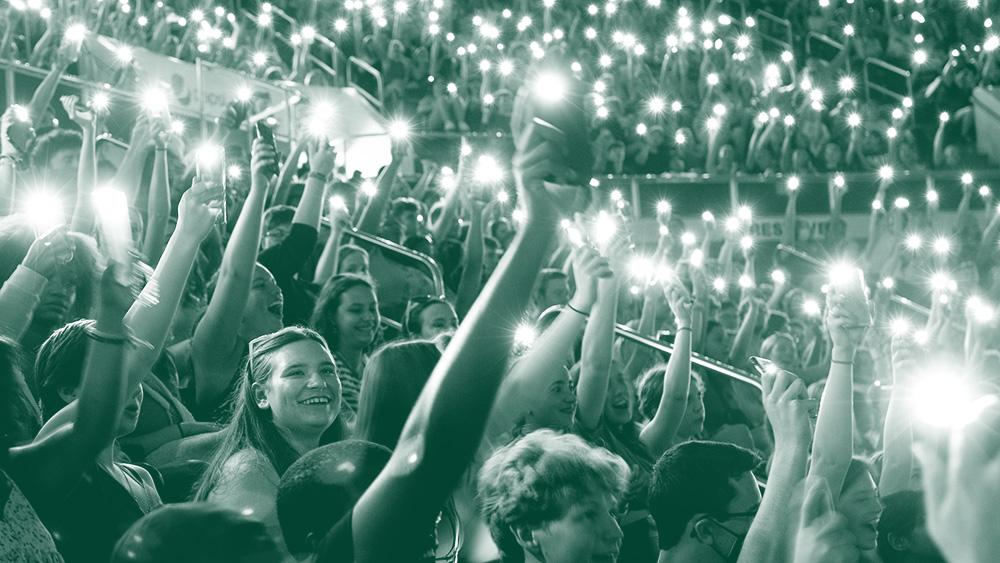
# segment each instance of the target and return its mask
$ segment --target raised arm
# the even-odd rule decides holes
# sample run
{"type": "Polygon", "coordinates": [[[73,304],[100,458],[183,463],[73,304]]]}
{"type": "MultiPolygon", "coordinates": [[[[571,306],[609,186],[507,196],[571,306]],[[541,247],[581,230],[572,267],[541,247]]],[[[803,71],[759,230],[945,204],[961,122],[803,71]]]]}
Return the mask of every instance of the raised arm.
{"type": "Polygon", "coordinates": [[[771,561],[778,562],[785,561],[792,550],[798,520],[796,512],[788,509],[794,505],[796,495],[805,477],[811,439],[809,413],[811,405],[803,381],[792,374],[781,369],[777,373],[764,373],[761,378],[764,407],[774,434],[774,452],[771,460],[767,487],[760,506],[748,533],[738,561],[743,562],[771,561]]]}
{"type": "Polygon", "coordinates": [[[763,314],[764,305],[759,299],[751,298],[748,302],[749,304],[747,312],[742,321],[735,336],[730,353],[729,360],[729,364],[739,367],[746,365],[747,359],[750,353],[750,344],[752,341],[759,321],[759,317],[763,314]]]}
{"type": "Polygon", "coordinates": [[[71,225],[71,231],[87,234],[92,234],[95,226],[95,218],[92,199],[92,194],[96,186],[96,154],[95,133],[97,125],[96,113],[91,109],[79,106],[79,98],[75,96],[62,96],[60,101],[71,120],[75,122],[81,129],[82,135],[82,145],[78,165],[76,198],[71,225]]]}
{"type": "Polygon", "coordinates": [[[797,205],[798,189],[788,189],[788,200],[785,213],[781,243],[790,246],[794,246],[797,238],[797,205]]]}
{"type": "Polygon", "coordinates": [[[267,177],[267,168],[275,163],[274,150],[261,140],[255,140],[253,146],[251,172],[251,188],[224,253],[216,289],[203,317],[195,329],[192,341],[192,353],[197,366],[204,367],[195,379],[195,396],[199,406],[209,407],[214,404],[227,387],[236,367],[242,344],[238,332],[250,292],[260,241],[264,207],[271,178],[267,177]]]}
{"type": "Polygon", "coordinates": [[[66,41],[64,40],[58,50],[49,72],[36,89],[28,106],[29,113],[33,121],[33,126],[37,128],[42,126],[46,111],[54,96],[60,80],[68,67],[78,59],[80,52],[80,44],[66,41]]]}
{"type": "Polygon", "coordinates": [[[583,339],[579,378],[577,386],[577,405],[576,418],[585,429],[590,430],[597,428],[601,421],[607,396],[612,364],[612,357],[620,278],[624,273],[624,256],[627,252],[624,241],[616,241],[609,250],[608,254],[612,261],[612,270],[615,275],[598,281],[597,299],[586,325],[583,339]]]}
{"type": "Polygon", "coordinates": [[[116,282],[115,268],[122,266],[110,266],[105,272],[101,282],[100,302],[83,369],[79,397],[66,409],[75,409],[74,423],[65,425],[50,433],[39,437],[29,444],[11,449],[8,463],[19,484],[30,498],[54,503],[49,509],[57,509],[60,501],[76,486],[85,468],[93,463],[101,452],[110,447],[116,437],[120,417],[128,399],[126,369],[126,346],[129,342],[123,318],[132,300],[129,288],[116,282]]]}
{"type": "Polygon", "coordinates": [[[341,242],[344,231],[351,228],[351,217],[346,205],[342,209],[329,209],[329,235],[319,258],[314,273],[313,282],[318,285],[322,285],[331,277],[336,274],[339,261],[341,242]]]}
{"type": "Polygon", "coordinates": [[[530,296],[523,288],[530,287],[545,258],[546,242],[557,233],[559,206],[546,192],[541,180],[554,170],[548,159],[559,153],[557,148],[542,140],[530,125],[519,140],[514,170],[520,194],[526,205],[527,221],[432,373],[406,423],[398,445],[385,468],[355,506],[353,513],[353,533],[355,561],[387,561],[413,557],[425,539],[428,528],[465,471],[479,445],[494,398],[502,380],[511,346],[511,331],[528,307],[530,296]],[[385,542],[386,533],[393,534],[393,542],[385,542]]]}
{"type": "Polygon", "coordinates": [[[484,243],[485,219],[488,207],[471,203],[471,219],[467,237],[463,249],[463,268],[455,299],[455,308],[459,318],[462,319],[468,313],[478,294],[482,283],[485,250],[484,243]]]}
{"type": "Polygon", "coordinates": [[[318,232],[321,218],[326,184],[334,168],[336,155],[332,149],[326,145],[318,142],[309,147],[309,159],[310,171],[307,177],[303,193],[293,217],[293,224],[299,224],[307,226],[318,232]]]}
{"type": "Polygon", "coordinates": [[[293,147],[288,156],[281,167],[272,199],[272,205],[279,205],[286,204],[289,197],[292,180],[297,171],[297,167],[300,157],[306,150],[307,146],[307,142],[300,142],[293,147]]]}
{"type": "Polygon", "coordinates": [[[581,247],[572,252],[573,272],[576,290],[568,304],[525,354],[510,369],[496,403],[490,422],[490,431],[493,436],[509,431],[522,413],[522,406],[525,398],[536,397],[543,393],[550,380],[544,376],[554,370],[564,369],[576,343],[592,311],[597,295],[597,277],[610,275],[610,270],[605,260],[591,248],[581,247]]]}
{"type": "Polygon", "coordinates": [[[73,257],[73,242],[69,239],[65,227],[60,227],[40,237],[33,242],[21,263],[0,289],[0,334],[18,342],[30,324],[32,315],[49,278],[66,265],[73,257]]]}
{"type": "Polygon", "coordinates": [[[850,302],[848,297],[834,290],[829,300],[826,323],[833,346],[830,370],[820,403],[809,475],[822,478],[826,481],[836,503],[842,489],[853,454],[853,370],[856,351],[870,322],[868,318],[859,318],[860,313],[851,309],[860,309],[860,304],[850,302]]]}
{"type": "Polygon", "coordinates": [[[919,370],[918,352],[911,343],[904,338],[894,336],[892,340],[892,369],[893,385],[886,413],[883,432],[883,464],[878,486],[880,494],[884,496],[912,489],[911,482],[914,465],[913,452],[913,430],[911,410],[907,402],[907,396],[912,392],[913,374],[919,370]]]}
{"type": "Polygon", "coordinates": [[[147,201],[147,213],[146,228],[142,248],[142,252],[149,264],[157,264],[164,250],[167,238],[166,237],[171,205],[169,178],[169,171],[167,163],[168,152],[167,147],[167,138],[165,132],[157,132],[155,139],[155,155],[151,181],[147,201]]]}
{"type": "Polygon", "coordinates": [[[639,438],[654,458],[658,458],[670,446],[685,413],[691,377],[692,330],[691,323],[693,302],[691,297],[680,283],[675,283],[666,288],[668,301],[676,321],[676,333],[674,341],[674,350],[667,363],[660,402],[654,417],[641,430],[639,438]]]}
{"type": "Polygon", "coordinates": [[[392,160],[385,168],[377,183],[377,191],[375,195],[369,202],[358,221],[358,230],[372,234],[379,234],[381,222],[392,195],[392,188],[400,165],[405,154],[405,147],[399,144],[393,144],[392,160]]]}

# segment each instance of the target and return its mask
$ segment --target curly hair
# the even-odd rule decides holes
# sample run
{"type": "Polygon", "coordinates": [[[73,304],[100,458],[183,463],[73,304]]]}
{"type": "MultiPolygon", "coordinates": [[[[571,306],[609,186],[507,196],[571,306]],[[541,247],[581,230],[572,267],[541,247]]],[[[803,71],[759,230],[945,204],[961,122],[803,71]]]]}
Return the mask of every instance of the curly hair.
{"type": "Polygon", "coordinates": [[[628,483],[629,469],[624,460],[605,449],[591,446],[578,436],[558,433],[550,430],[538,430],[522,437],[508,445],[495,451],[479,471],[478,492],[482,514],[501,553],[503,561],[523,561],[523,554],[512,529],[519,527],[537,528],[562,517],[570,506],[584,498],[597,494],[609,494],[617,499],[622,496],[628,483]]]}

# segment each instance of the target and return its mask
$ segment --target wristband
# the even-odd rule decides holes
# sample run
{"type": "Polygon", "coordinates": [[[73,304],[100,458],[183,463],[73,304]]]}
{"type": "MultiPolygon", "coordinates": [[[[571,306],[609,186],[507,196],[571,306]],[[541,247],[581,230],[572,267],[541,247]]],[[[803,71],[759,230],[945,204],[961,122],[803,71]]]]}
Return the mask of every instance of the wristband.
{"type": "Polygon", "coordinates": [[[13,155],[9,154],[0,154],[0,163],[4,160],[9,160],[15,168],[19,165],[20,161],[21,160],[13,155]]]}
{"type": "Polygon", "coordinates": [[[579,314],[586,318],[590,317],[589,316],[589,312],[584,312],[573,307],[571,304],[567,303],[566,306],[570,310],[579,314]]]}
{"type": "Polygon", "coordinates": [[[93,341],[104,344],[127,344],[131,342],[131,338],[127,333],[123,335],[116,335],[98,330],[95,326],[93,326],[86,329],[87,336],[93,341]]]}
{"type": "Polygon", "coordinates": [[[845,361],[832,359],[831,362],[833,364],[848,365],[853,366],[855,362],[854,361],[854,360],[849,361],[845,361]]]}
{"type": "Polygon", "coordinates": [[[691,327],[684,326],[686,327],[680,327],[675,330],[675,333],[679,333],[683,331],[693,332],[691,327]]]}
{"type": "Polygon", "coordinates": [[[318,179],[321,183],[325,184],[329,178],[329,174],[324,174],[320,172],[315,171],[311,171],[307,176],[307,180],[310,179],[318,179]]]}

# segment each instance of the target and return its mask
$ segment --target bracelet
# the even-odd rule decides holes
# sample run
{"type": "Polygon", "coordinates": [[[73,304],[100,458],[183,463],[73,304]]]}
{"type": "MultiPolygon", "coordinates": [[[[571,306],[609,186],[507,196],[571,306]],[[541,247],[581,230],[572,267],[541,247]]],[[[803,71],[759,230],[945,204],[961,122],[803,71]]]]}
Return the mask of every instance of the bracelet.
{"type": "Polygon", "coordinates": [[[831,359],[831,363],[833,364],[848,365],[853,366],[855,362],[853,361],[855,360],[849,361],[843,361],[839,360],[831,359]]]}
{"type": "Polygon", "coordinates": [[[13,155],[9,154],[0,154],[0,163],[4,160],[9,160],[13,166],[17,167],[20,163],[20,159],[19,159],[13,155]]]}
{"type": "Polygon", "coordinates": [[[154,148],[155,152],[168,152],[168,147],[160,147],[158,146],[154,148]]]}
{"type": "Polygon", "coordinates": [[[683,331],[693,332],[692,328],[690,327],[684,326],[686,327],[680,327],[675,330],[675,333],[679,333],[683,331]]]}
{"type": "Polygon", "coordinates": [[[315,171],[311,171],[307,176],[307,180],[310,179],[317,179],[321,181],[324,185],[329,179],[329,174],[324,174],[320,172],[315,171]]]}
{"type": "Polygon", "coordinates": [[[579,314],[586,318],[589,318],[589,312],[584,312],[573,307],[571,304],[567,303],[566,306],[570,310],[579,314]]]}

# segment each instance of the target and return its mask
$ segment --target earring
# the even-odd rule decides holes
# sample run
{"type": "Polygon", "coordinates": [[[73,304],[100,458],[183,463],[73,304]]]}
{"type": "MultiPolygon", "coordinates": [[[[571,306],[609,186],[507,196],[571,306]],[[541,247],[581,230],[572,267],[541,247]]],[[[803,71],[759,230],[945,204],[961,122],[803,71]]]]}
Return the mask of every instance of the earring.
{"type": "Polygon", "coordinates": [[[263,400],[259,402],[258,403],[259,408],[263,409],[267,409],[268,407],[268,402],[265,400],[263,400]]]}

